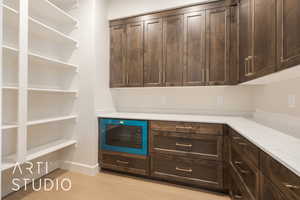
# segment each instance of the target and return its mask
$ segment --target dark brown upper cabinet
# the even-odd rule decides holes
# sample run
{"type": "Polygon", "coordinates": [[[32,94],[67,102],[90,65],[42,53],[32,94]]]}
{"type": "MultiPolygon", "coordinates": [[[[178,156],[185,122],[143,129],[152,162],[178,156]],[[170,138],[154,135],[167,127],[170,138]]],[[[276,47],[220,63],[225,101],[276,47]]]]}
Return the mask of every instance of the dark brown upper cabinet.
{"type": "Polygon", "coordinates": [[[163,65],[164,69],[164,74],[163,78],[165,86],[182,86],[183,82],[183,52],[184,44],[183,23],[184,15],[176,15],[174,16],[168,16],[163,19],[163,55],[164,61],[163,65]]]}
{"type": "Polygon", "coordinates": [[[126,53],[126,86],[131,87],[139,87],[143,86],[143,54],[144,48],[143,50],[144,40],[144,23],[140,22],[136,23],[127,24],[126,30],[127,32],[126,53]]]}
{"type": "Polygon", "coordinates": [[[229,83],[229,75],[230,71],[229,67],[230,61],[229,63],[230,37],[230,8],[219,8],[217,9],[206,10],[206,76],[207,80],[206,81],[208,85],[224,85],[229,83]]]}
{"type": "Polygon", "coordinates": [[[284,69],[295,65],[300,64],[300,6],[300,0],[277,0],[277,21],[278,19],[277,25],[278,45],[277,43],[278,49],[278,70],[284,69]]]}
{"type": "Polygon", "coordinates": [[[148,87],[162,86],[163,82],[163,33],[162,18],[158,19],[146,20],[144,25],[145,29],[144,50],[144,86],[146,87],[150,86],[148,87]]]}
{"type": "Polygon", "coordinates": [[[276,0],[241,0],[239,4],[239,55],[240,79],[242,82],[245,81],[260,77],[264,75],[272,73],[276,70],[276,64],[277,60],[276,55],[276,0]]]}
{"type": "Polygon", "coordinates": [[[112,26],[110,29],[110,87],[122,87],[126,86],[126,25],[115,25],[117,26],[112,26]]]}
{"type": "Polygon", "coordinates": [[[185,86],[206,85],[205,78],[205,72],[206,66],[205,59],[205,55],[206,28],[205,11],[201,11],[199,12],[195,12],[184,15],[184,45],[185,43],[184,51],[185,49],[184,56],[184,70],[183,83],[185,86]]]}

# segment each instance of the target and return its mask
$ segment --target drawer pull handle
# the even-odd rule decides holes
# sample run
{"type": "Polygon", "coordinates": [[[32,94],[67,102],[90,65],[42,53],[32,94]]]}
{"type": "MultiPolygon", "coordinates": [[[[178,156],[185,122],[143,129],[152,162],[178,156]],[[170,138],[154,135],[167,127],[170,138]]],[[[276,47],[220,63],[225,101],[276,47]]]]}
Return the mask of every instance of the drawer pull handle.
{"type": "Polygon", "coordinates": [[[177,167],[176,168],[177,171],[181,171],[190,173],[194,170],[190,169],[184,169],[177,167]]]}
{"type": "Polygon", "coordinates": [[[242,138],[238,137],[233,137],[234,140],[240,140],[242,138]]]}
{"type": "Polygon", "coordinates": [[[129,162],[117,160],[116,162],[120,164],[128,165],[129,163],[129,162]]]}
{"type": "Polygon", "coordinates": [[[297,186],[289,184],[284,184],[284,186],[290,189],[295,190],[299,190],[300,188],[300,186],[297,186]]]}
{"type": "Polygon", "coordinates": [[[243,163],[240,161],[235,161],[235,163],[234,161],[235,165],[241,165],[243,163]]]}
{"type": "Polygon", "coordinates": [[[239,144],[239,145],[243,146],[247,146],[247,144],[242,142],[241,142],[237,144],[239,144]]]}
{"type": "Polygon", "coordinates": [[[237,164],[237,168],[240,173],[245,174],[249,174],[250,172],[250,171],[242,169],[239,164],[238,166],[237,164]]]}
{"type": "Polygon", "coordinates": [[[192,129],[194,127],[188,126],[176,126],[176,129],[192,129]]]}
{"type": "Polygon", "coordinates": [[[243,199],[243,196],[241,195],[234,195],[234,199],[243,199]]]}
{"type": "Polygon", "coordinates": [[[183,147],[187,147],[191,148],[192,146],[192,144],[186,144],[176,143],[176,146],[183,147]]]}

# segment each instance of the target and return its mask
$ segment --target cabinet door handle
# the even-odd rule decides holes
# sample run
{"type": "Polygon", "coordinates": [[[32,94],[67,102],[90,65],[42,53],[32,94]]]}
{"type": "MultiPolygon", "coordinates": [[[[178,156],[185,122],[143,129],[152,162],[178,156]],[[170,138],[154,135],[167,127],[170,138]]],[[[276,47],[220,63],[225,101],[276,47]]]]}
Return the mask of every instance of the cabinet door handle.
{"type": "Polygon", "coordinates": [[[248,65],[249,71],[248,76],[250,76],[254,75],[254,69],[253,60],[253,56],[249,56],[248,59],[248,65]]]}
{"type": "Polygon", "coordinates": [[[284,186],[287,188],[294,190],[299,190],[300,188],[300,186],[293,185],[285,183],[284,186]]]}
{"type": "Polygon", "coordinates": [[[204,69],[202,69],[202,80],[200,81],[205,82],[205,76],[206,70],[204,69]]]}
{"type": "Polygon", "coordinates": [[[245,58],[244,63],[245,72],[245,76],[248,76],[248,58],[249,57],[245,58]]]}
{"type": "Polygon", "coordinates": [[[176,170],[179,171],[191,173],[193,170],[191,169],[184,169],[177,167],[176,166],[176,170]]]}
{"type": "Polygon", "coordinates": [[[120,164],[128,165],[130,163],[128,162],[119,160],[115,161],[120,164]]]}
{"type": "Polygon", "coordinates": [[[233,137],[234,140],[240,140],[242,138],[238,137],[233,137]]]}
{"type": "Polygon", "coordinates": [[[192,146],[192,144],[186,144],[176,143],[176,146],[183,147],[187,147],[191,148],[192,146]]]}

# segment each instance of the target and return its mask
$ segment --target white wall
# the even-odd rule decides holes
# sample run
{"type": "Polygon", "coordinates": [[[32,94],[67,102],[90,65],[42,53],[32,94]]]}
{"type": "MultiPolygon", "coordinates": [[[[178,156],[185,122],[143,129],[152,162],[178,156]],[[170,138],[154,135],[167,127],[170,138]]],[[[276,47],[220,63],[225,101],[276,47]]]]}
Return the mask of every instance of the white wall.
{"type": "Polygon", "coordinates": [[[255,87],[253,86],[218,86],[216,87],[205,87],[161,88],[140,88],[118,89],[112,89],[114,102],[118,111],[129,112],[152,112],[175,113],[207,114],[234,115],[248,115],[254,111],[253,100],[252,98],[255,87]]]}
{"type": "Polygon", "coordinates": [[[95,6],[96,10],[95,15],[95,43],[94,43],[96,54],[96,72],[94,75],[96,80],[95,89],[95,106],[97,111],[105,112],[114,111],[114,107],[111,94],[109,87],[109,50],[110,52],[109,45],[109,23],[107,18],[108,12],[108,0],[97,0],[95,6]]]}
{"type": "Polygon", "coordinates": [[[109,9],[108,18],[110,19],[114,19],[131,16],[137,15],[145,13],[164,10],[174,8],[180,7],[197,3],[202,2],[207,2],[207,0],[109,0],[109,9]]]}
{"type": "Polygon", "coordinates": [[[79,115],[77,132],[78,146],[74,151],[67,151],[65,157],[66,161],[63,166],[63,168],[81,172],[92,175],[96,174],[98,167],[98,138],[97,119],[95,115],[95,109],[105,109],[110,107],[112,102],[109,95],[108,84],[108,61],[108,31],[106,11],[107,9],[107,0],[79,0],[80,13],[78,13],[80,22],[79,39],[80,42],[79,57],[80,70],[79,75],[79,90],[78,109],[79,115]]]}

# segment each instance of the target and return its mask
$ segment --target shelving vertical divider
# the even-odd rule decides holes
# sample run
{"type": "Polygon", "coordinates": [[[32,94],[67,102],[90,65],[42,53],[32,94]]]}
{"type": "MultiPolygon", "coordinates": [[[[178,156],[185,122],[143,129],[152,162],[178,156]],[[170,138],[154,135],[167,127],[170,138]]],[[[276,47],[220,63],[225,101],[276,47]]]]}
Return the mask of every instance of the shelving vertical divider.
{"type": "MultiPolygon", "coordinates": [[[[2,60],[3,52],[2,53],[3,35],[3,0],[0,0],[0,25],[1,29],[0,34],[0,42],[1,46],[0,51],[0,61],[1,65],[0,70],[0,127],[1,125],[0,132],[0,159],[1,157],[0,164],[0,170],[2,167],[2,85],[2,67],[3,69],[2,62],[3,64],[2,60]]],[[[0,173],[0,199],[2,199],[2,173],[0,173]]]]}
{"type": "Polygon", "coordinates": [[[28,98],[28,89],[27,91],[28,85],[28,25],[29,13],[28,4],[29,6],[28,0],[20,0],[19,17],[19,83],[18,114],[18,120],[19,128],[18,126],[17,147],[17,162],[22,163],[26,161],[27,147],[27,114],[28,110],[27,106],[28,98]]]}

